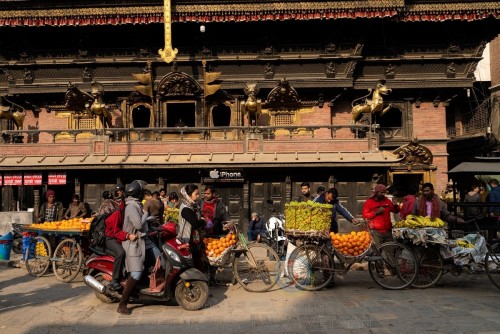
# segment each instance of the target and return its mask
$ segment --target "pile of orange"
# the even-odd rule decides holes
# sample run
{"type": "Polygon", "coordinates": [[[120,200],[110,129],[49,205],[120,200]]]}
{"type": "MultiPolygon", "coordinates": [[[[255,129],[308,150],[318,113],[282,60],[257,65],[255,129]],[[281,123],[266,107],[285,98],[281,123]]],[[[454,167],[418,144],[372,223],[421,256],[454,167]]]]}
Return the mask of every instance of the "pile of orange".
{"type": "Polygon", "coordinates": [[[71,218],[73,219],[50,222],[46,222],[42,224],[33,224],[27,227],[34,228],[44,230],[89,230],[91,223],[91,219],[77,218],[71,218]]]}
{"type": "Polygon", "coordinates": [[[342,234],[331,232],[330,237],[333,247],[338,251],[343,254],[349,256],[357,256],[364,253],[371,244],[371,237],[368,231],[363,231],[357,232],[353,231],[347,234],[342,234]]]}
{"type": "Polygon", "coordinates": [[[224,237],[218,239],[214,238],[204,238],[203,241],[205,245],[206,250],[205,251],[207,256],[212,257],[217,257],[221,255],[226,249],[236,244],[237,240],[235,234],[229,234],[224,237]]]}

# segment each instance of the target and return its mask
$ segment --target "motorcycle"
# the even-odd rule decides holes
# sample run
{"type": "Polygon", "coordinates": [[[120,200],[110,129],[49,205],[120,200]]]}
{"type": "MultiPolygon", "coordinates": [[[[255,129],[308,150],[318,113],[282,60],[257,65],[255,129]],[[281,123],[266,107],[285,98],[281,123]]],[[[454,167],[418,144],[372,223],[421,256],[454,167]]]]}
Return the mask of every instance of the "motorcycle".
{"type": "Polygon", "coordinates": [[[280,259],[284,259],[286,255],[287,249],[288,240],[285,234],[285,220],[283,214],[278,214],[274,208],[272,200],[267,200],[268,206],[268,211],[272,214],[266,223],[267,235],[268,235],[267,242],[271,248],[273,248],[279,255],[280,259]]]}
{"type": "MultiPolygon", "coordinates": [[[[145,287],[139,283],[131,297],[138,300],[152,300],[169,301],[174,300],[186,310],[198,310],[204,307],[208,299],[208,279],[206,275],[194,267],[192,255],[189,250],[189,245],[183,243],[176,238],[176,230],[175,223],[168,222],[148,234],[156,243],[162,254],[161,262],[165,264],[164,273],[158,280],[165,283],[156,286],[160,289],[155,289],[152,285],[145,287]]],[[[103,250],[96,247],[90,247],[94,254],[86,261],[84,275],[84,282],[95,291],[97,298],[106,303],[118,302],[121,298],[120,291],[112,291],[109,287],[112,276],[114,258],[103,250]]],[[[126,278],[122,279],[121,285],[124,286],[126,278]]],[[[148,218],[149,223],[153,219],[148,218]]]]}

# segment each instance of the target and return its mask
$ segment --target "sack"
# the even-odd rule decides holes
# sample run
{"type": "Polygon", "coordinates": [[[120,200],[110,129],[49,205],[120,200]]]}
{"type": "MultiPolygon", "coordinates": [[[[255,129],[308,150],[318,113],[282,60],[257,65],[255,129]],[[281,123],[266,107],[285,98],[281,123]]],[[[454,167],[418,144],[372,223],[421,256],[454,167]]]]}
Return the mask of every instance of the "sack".
{"type": "Polygon", "coordinates": [[[155,265],[150,275],[149,274],[150,282],[150,291],[153,292],[162,292],[165,284],[165,272],[163,268],[161,266],[161,256],[157,257],[155,265]]]}
{"type": "Polygon", "coordinates": [[[106,237],[105,233],[106,223],[106,219],[113,213],[109,213],[107,214],[102,214],[95,217],[92,221],[90,227],[90,239],[91,245],[102,247],[106,246],[105,245],[106,237]]]}

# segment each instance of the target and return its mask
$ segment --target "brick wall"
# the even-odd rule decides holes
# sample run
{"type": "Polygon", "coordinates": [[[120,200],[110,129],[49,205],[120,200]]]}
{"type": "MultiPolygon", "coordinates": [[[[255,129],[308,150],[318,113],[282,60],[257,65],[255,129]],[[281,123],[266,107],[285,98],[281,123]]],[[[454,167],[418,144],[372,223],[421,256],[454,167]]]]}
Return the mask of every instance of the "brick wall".
{"type": "Polygon", "coordinates": [[[445,108],[441,103],[438,107],[434,107],[432,103],[429,102],[421,104],[420,108],[413,108],[413,118],[414,136],[420,139],[443,139],[447,138],[446,125],[446,112],[445,108]]]}

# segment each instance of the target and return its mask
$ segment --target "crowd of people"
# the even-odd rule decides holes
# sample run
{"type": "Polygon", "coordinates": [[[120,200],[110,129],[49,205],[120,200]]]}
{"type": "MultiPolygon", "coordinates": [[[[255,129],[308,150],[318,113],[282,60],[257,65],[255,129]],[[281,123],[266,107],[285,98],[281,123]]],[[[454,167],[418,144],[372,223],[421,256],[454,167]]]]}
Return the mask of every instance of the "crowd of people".
{"type": "MultiPolygon", "coordinates": [[[[221,235],[225,233],[222,225],[230,219],[227,208],[216,194],[215,186],[206,185],[203,190],[203,199],[197,184],[188,184],[181,188],[179,195],[174,192],[167,195],[165,189],[152,192],[145,188],[146,182],[137,180],[125,186],[117,184],[112,191],[107,190],[102,193],[101,205],[93,215],[106,215],[106,249],[116,257],[110,287],[113,291],[123,289],[122,296],[117,311],[122,314],[130,314],[127,304],[131,293],[143,275],[144,269],[153,266],[161,253],[157,246],[148,236],[148,230],[164,223],[164,209],[179,208],[179,219],[176,227],[178,240],[190,245],[195,267],[205,273],[209,270],[202,239],[206,235],[221,235]],[[124,286],[120,285],[123,264],[129,273],[124,286]],[[148,224],[146,218],[154,216],[154,223],[148,224]]],[[[420,190],[411,188],[400,206],[395,197],[389,196],[387,187],[383,184],[376,184],[371,195],[364,204],[361,217],[366,220],[373,232],[373,239],[376,246],[392,239],[392,221],[391,214],[399,214],[403,220],[409,214],[437,217],[448,223],[463,223],[465,220],[450,213],[445,202],[434,191],[434,186],[430,183],[423,183],[420,190]]],[[[330,232],[339,232],[337,216],[341,215],[352,224],[359,220],[340,203],[338,189],[318,186],[315,197],[311,193],[309,183],[305,182],[300,185],[301,193],[297,201],[310,201],[332,205],[330,232]]],[[[67,210],[57,201],[55,192],[49,189],[46,193],[46,202],[41,205],[39,215],[40,223],[88,216],[88,210],[76,194],[72,196],[72,201],[67,210]]],[[[248,240],[257,242],[269,237],[264,221],[258,212],[252,212],[248,228],[248,240]]],[[[474,184],[464,198],[464,202],[475,203],[481,201],[481,185],[474,184]]],[[[491,179],[490,184],[491,189],[485,200],[492,202],[500,202],[500,188],[496,179],[491,179]]],[[[496,216],[500,215],[500,207],[489,206],[487,214],[496,216]]],[[[481,209],[469,206],[467,215],[479,215],[481,209]]]]}

